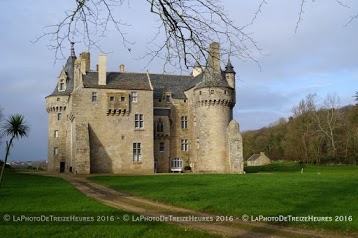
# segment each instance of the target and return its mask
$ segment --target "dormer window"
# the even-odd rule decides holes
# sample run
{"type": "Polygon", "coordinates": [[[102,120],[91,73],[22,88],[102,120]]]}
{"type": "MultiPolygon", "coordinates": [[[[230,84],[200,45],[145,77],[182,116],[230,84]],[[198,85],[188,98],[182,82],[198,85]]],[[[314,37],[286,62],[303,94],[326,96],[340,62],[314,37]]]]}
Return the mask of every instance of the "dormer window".
{"type": "Polygon", "coordinates": [[[65,83],[64,79],[62,79],[60,80],[59,91],[65,91],[65,83]]]}
{"type": "Polygon", "coordinates": [[[63,70],[65,69],[63,69],[60,74],[58,78],[58,91],[65,91],[67,86],[67,75],[65,71],[63,70]]]}

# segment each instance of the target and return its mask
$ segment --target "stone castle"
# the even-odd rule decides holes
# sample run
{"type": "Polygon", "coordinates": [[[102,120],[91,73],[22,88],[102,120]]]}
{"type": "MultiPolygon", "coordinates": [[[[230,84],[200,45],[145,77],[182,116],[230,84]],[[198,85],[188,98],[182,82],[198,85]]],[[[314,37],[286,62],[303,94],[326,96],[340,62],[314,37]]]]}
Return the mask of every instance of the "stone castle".
{"type": "Polygon", "coordinates": [[[218,43],[213,42],[210,47],[206,68],[202,68],[197,64],[189,76],[177,75],[126,72],[123,64],[119,66],[119,72],[106,72],[106,55],[99,54],[97,70],[90,70],[90,52],[84,52],[77,58],[72,45],[71,54],[60,74],[55,89],[52,94],[46,97],[46,107],[48,114],[48,170],[52,172],[69,172],[77,174],[104,173],[129,173],[140,174],[190,171],[194,173],[243,173],[242,138],[239,129],[239,125],[233,118],[233,108],[236,102],[235,83],[235,72],[229,60],[223,72],[220,66],[220,51],[218,43]]]}

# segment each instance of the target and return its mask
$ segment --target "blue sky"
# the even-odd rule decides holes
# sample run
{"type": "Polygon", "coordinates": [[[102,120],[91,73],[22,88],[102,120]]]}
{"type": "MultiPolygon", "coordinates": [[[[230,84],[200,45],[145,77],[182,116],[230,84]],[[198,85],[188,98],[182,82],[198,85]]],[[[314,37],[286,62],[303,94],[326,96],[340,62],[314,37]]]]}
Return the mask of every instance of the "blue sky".
{"type": "MultiPolygon", "coordinates": [[[[303,19],[296,33],[294,33],[301,1],[267,0],[254,24],[249,29],[264,54],[254,52],[255,58],[259,61],[260,67],[254,62],[244,62],[237,59],[230,59],[237,73],[237,102],[234,112],[234,117],[240,124],[242,130],[256,129],[266,126],[282,117],[287,118],[291,115],[291,108],[309,93],[317,93],[322,99],[329,93],[334,93],[340,98],[342,106],[354,103],[353,96],[358,89],[358,46],[358,20],[353,21],[350,25],[344,26],[358,11],[358,1],[350,0],[344,1],[350,8],[340,6],[336,0],[318,1],[307,1],[303,19]]],[[[71,8],[71,1],[25,0],[21,1],[1,0],[0,5],[1,12],[0,19],[1,38],[0,51],[0,104],[6,116],[15,113],[24,114],[31,127],[30,137],[17,142],[9,160],[47,160],[47,113],[45,109],[45,97],[53,91],[57,78],[65,61],[61,60],[55,61],[54,52],[48,49],[48,38],[36,43],[32,43],[42,32],[44,26],[56,23],[64,16],[64,11],[71,8]]],[[[138,60],[145,52],[146,42],[150,40],[155,32],[153,28],[156,24],[148,9],[147,1],[130,1],[129,6],[118,13],[132,26],[125,29],[128,39],[135,42],[130,53],[121,44],[119,34],[113,30],[100,43],[104,51],[108,52],[107,70],[117,71],[120,64],[126,64],[126,72],[141,72],[145,71],[161,73],[163,69],[163,62],[159,59],[154,61],[147,67],[147,60],[138,60]]],[[[245,25],[250,22],[261,1],[222,0],[223,3],[232,19],[240,26],[245,25]]],[[[92,68],[95,67],[99,51],[91,48],[92,68]]],[[[82,43],[76,43],[76,54],[88,50],[82,43]]],[[[4,138],[0,148],[0,155],[3,156],[4,138]]]]}

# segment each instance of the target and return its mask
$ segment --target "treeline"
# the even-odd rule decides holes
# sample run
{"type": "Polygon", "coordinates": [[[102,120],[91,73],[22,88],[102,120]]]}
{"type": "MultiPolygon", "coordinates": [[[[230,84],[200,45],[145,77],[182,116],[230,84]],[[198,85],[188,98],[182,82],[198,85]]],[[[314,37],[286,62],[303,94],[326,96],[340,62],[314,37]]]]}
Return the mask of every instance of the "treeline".
{"type": "Polygon", "coordinates": [[[244,158],[247,159],[253,154],[263,151],[271,160],[286,160],[299,161],[308,164],[351,164],[356,165],[358,162],[358,105],[352,106],[339,107],[339,98],[334,95],[329,95],[323,100],[319,100],[316,94],[308,94],[306,98],[301,100],[299,104],[292,109],[293,115],[288,119],[281,118],[277,122],[259,130],[251,131],[247,131],[242,134],[243,138],[244,158]]]}

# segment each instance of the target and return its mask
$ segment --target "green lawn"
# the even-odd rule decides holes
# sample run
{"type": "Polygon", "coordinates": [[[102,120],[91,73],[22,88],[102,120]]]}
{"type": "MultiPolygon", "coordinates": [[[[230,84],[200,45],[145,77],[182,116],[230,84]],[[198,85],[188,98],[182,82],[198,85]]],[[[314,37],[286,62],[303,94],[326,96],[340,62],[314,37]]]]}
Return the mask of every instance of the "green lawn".
{"type": "Polygon", "coordinates": [[[288,166],[273,164],[270,169],[262,168],[265,172],[259,172],[260,168],[251,168],[246,170],[253,172],[241,175],[176,174],[148,176],[95,176],[88,179],[107,185],[112,188],[167,203],[196,210],[240,217],[244,214],[256,216],[262,215],[269,216],[289,215],[300,216],[333,217],[333,222],[296,222],[282,224],[339,231],[343,233],[358,233],[358,167],[343,166],[339,167],[319,166],[306,166],[301,174],[301,167],[293,164],[288,166]],[[335,222],[336,216],[340,220],[347,220],[335,222]],[[348,222],[351,215],[353,220],[348,222]]]}
{"type": "Polygon", "coordinates": [[[214,237],[211,235],[173,225],[156,222],[125,223],[121,220],[113,222],[100,222],[78,223],[73,222],[63,223],[51,223],[41,222],[37,223],[27,222],[5,222],[3,217],[7,214],[18,217],[23,214],[28,217],[44,215],[48,216],[52,214],[59,216],[94,216],[97,220],[97,216],[114,217],[119,218],[128,213],[106,206],[86,197],[65,181],[59,178],[23,174],[7,171],[4,178],[3,185],[0,189],[0,237],[72,237],[163,237],[214,237]]]}

